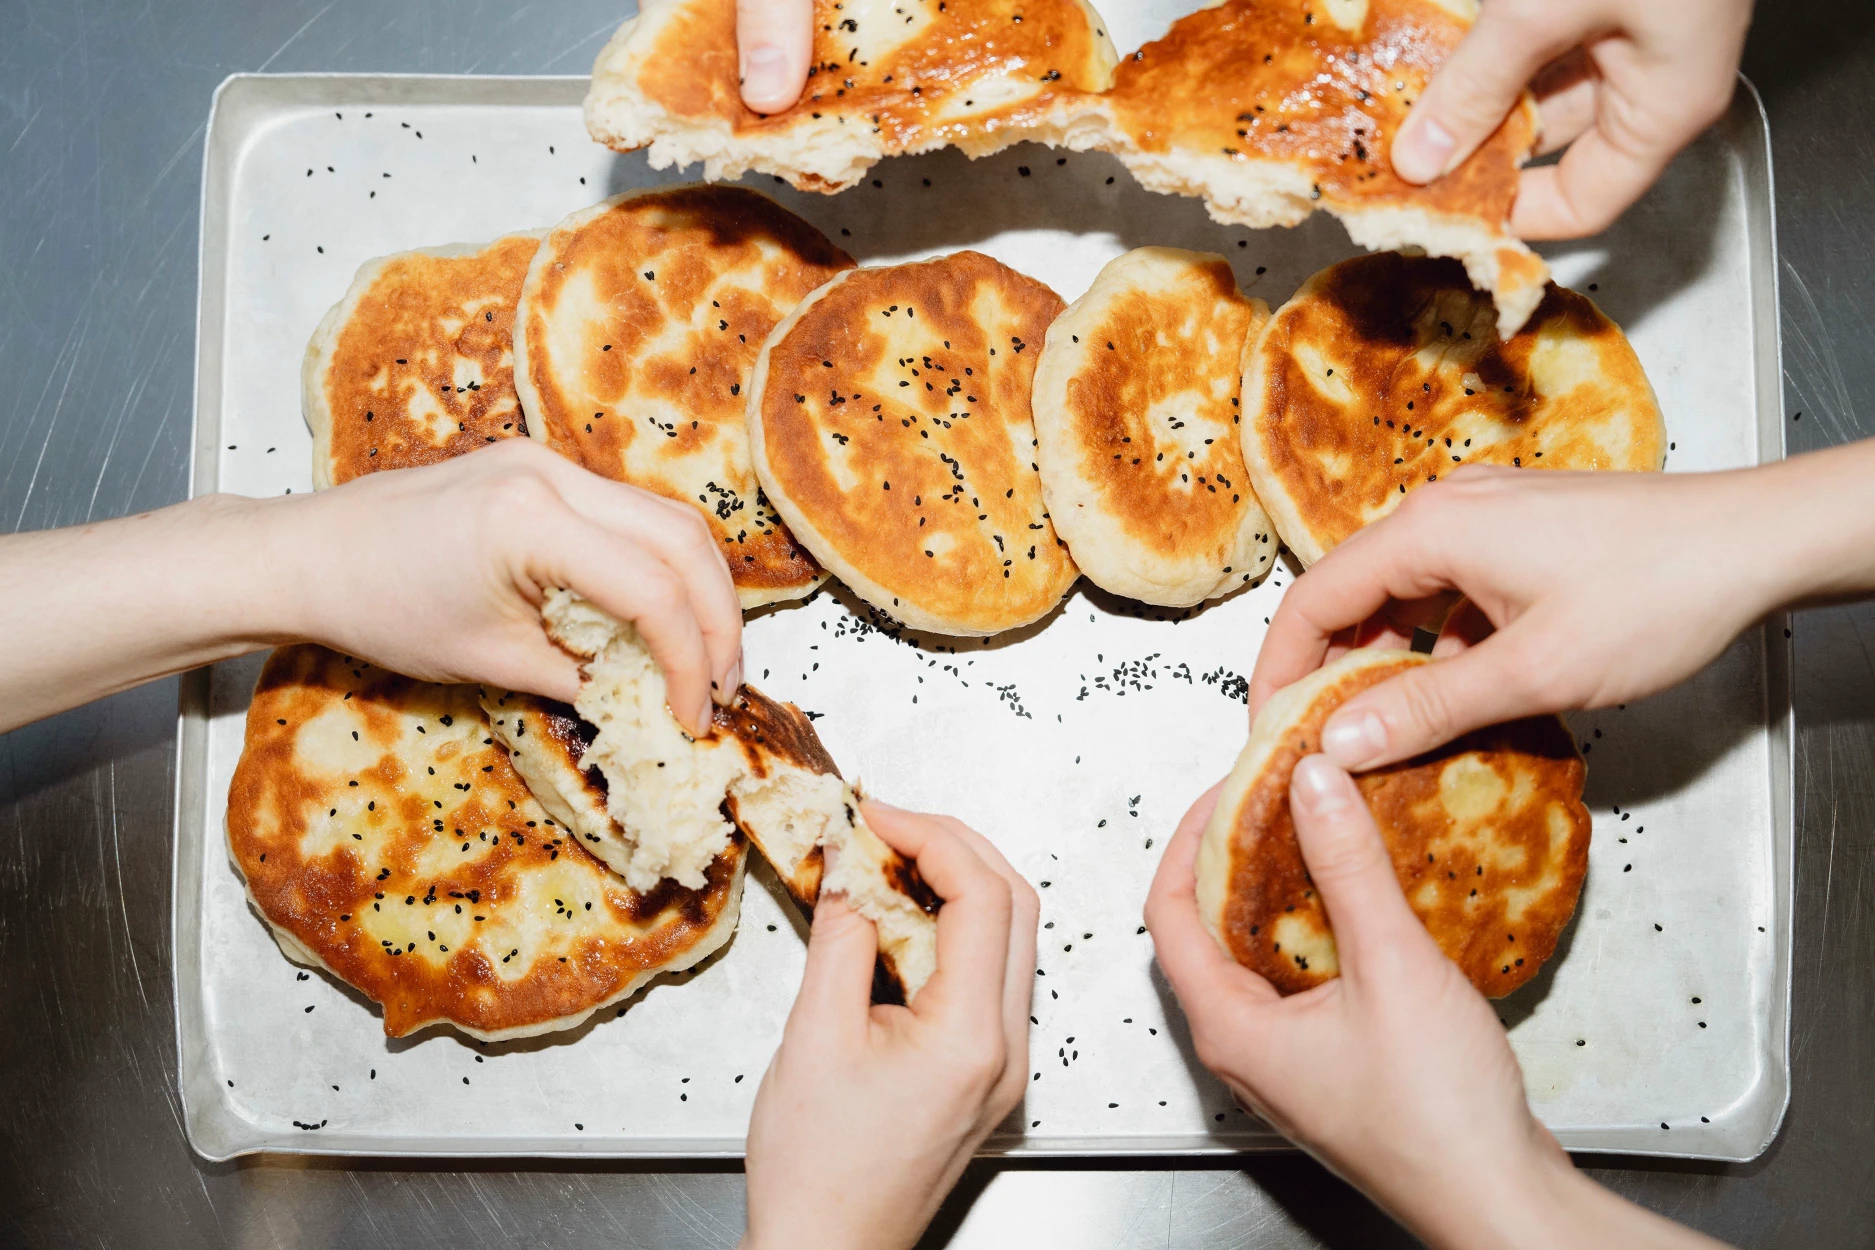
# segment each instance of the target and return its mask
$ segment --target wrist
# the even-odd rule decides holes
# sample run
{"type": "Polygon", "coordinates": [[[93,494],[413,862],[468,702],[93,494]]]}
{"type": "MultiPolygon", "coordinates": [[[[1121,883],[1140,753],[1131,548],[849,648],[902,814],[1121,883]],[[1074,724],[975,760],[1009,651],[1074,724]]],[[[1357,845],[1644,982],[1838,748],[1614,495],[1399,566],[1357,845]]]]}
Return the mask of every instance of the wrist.
{"type": "Polygon", "coordinates": [[[1509,1151],[1491,1149],[1465,1158],[1454,1151],[1420,1159],[1391,1193],[1372,1193],[1385,1208],[1434,1250],[1488,1250],[1514,1244],[1522,1250],[1561,1250],[1581,1244],[1570,1231],[1580,1226],[1579,1211],[1584,1199],[1583,1187],[1596,1188],[1577,1173],[1570,1159],[1532,1118],[1528,1145],[1509,1151]]]}
{"type": "Polygon", "coordinates": [[[188,506],[198,510],[196,538],[182,558],[214,582],[195,593],[207,631],[235,653],[317,637],[317,625],[311,618],[313,571],[308,563],[319,545],[308,531],[314,504],[311,498],[256,499],[231,495],[214,495],[195,501],[188,506]]]}
{"type": "Polygon", "coordinates": [[[1868,483],[1875,474],[1875,439],[1804,455],[1746,473],[1762,485],[1751,494],[1758,526],[1754,544],[1763,549],[1766,534],[1782,533],[1790,537],[1775,554],[1758,557],[1765,585],[1759,615],[1799,603],[1865,595],[1875,589],[1875,509],[1870,509],[1868,483]]]}

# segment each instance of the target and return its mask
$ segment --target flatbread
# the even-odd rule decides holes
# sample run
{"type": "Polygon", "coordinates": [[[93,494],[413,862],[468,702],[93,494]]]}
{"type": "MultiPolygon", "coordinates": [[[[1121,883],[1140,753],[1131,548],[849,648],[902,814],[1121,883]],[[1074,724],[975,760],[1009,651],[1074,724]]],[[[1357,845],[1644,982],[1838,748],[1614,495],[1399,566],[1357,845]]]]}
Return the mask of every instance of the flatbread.
{"type": "MultiPolygon", "coordinates": [[[[1529,981],[1550,957],[1575,908],[1587,868],[1591,821],[1582,799],[1586,768],[1566,726],[1552,715],[1482,730],[1413,760],[1357,776],[1356,781],[1381,830],[1409,905],[1444,951],[1486,997],[1502,997],[1529,981]]],[[[1363,649],[1351,653],[1272,697],[1260,713],[1204,833],[1196,866],[1200,916],[1228,954],[1290,995],[1338,976],[1337,952],[1328,919],[1303,862],[1288,803],[1289,780],[1300,758],[1319,749],[1321,727],[1334,710],[1354,695],[1411,667],[1436,661],[1405,651],[1363,649]]]]}
{"type": "Polygon", "coordinates": [[[408,252],[372,260],[362,266],[346,296],[329,311],[310,342],[302,370],[303,412],[314,439],[313,473],[315,486],[322,489],[371,472],[436,463],[527,431],[514,386],[513,328],[516,303],[543,232],[515,234],[488,244],[466,244],[408,252]]]}
{"type": "Polygon", "coordinates": [[[608,782],[598,767],[584,767],[583,759],[598,731],[569,705],[538,696],[482,685],[478,701],[489,726],[489,735],[505,750],[516,773],[559,826],[569,831],[589,853],[623,879],[630,869],[631,845],[608,811],[608,782]]]}
{"type": "Polygon", "coordinates": [[[527,276],[517,323],[516,379],[531,435],[597,474],[698,506],[723,550],[745,609],[803,596],[824,581],[824,573],[762,499],[749,462],[743,406],[757,355],[770,330],[803,298],[853,262],[812,227],[763,196],[739,188],[687,187],[619,196],[574,214],[548,233],[527,276]]]}
{"type": "Polygon", "coordinates": [[[733,836],[732,820],[770,862],[792,897],[810,915],[823,889],[841,894],[876,926],[879,950],[874,989],[878,1001],[908,1003],[936,968],[936,919],[941,902],[920,877],[915,865],[887,846],[866,824],[857,790],[843,780],[805,713],[744,685],[731,707],[716,707],[710,736],[694,740],[678,726],[665,705],[665,679],[634,630],[572,592],[550,591],[542,613],[551,638],[585,661],[577,711],[593,728],[576,769],[596,768],[603,776],[616,839],[627,848],[629,880],[688,872],[733,836]]]}
{"type": "Polygon", "coordinates": [[[693,967],[727,942],[736,924],[745,863],[745,845],[732,839],[693,891],[667,882],[646,893],[631,892],[536,802],[488,731],[473,687],[419,683],[315,646],[277,650],[265,665],[249,711],[244,751],[230,787],[227,827],[230,854],[253,903],[291,960],[331,972],[383,1006],[385,1034],[398,1038],[440,1022],[483,1040],[507,1040],[575,1027],[595,1011],[629,997],[659,973],[693,967]]]}
{"type": "Polygon", "coordinates": [[[1297,224],[1319,208],[1336,215],[1357,244],[1373,249],[1410,247],[1462,259],[1470,280],[1496,300],[1500,334],[1515,333],[1543,297],[1548,266],[1509,231],[1520,168],[1536,143],[1537,112],[1529,96],[1462,167],[1424,187],[1409,185],[1392,172],[1389,151],[1411,104],[1464,36],[1477,10],[1473,0],[1227,0],[1180,18],[1163,37],[1122,60],[1112,92],[1096,101],[1064,102],[1061,128],[1080,137],[1073,142],[1115,153],[1144,186],[1157,191],[1201,197],[1216,220],[1256,228],[1297,224]]]}
{"type": "Polygon", "coordinates": [[[1276,314],[1245,356],[1243,450],[1251,482],[1284,542],[1308,565],[1364,526],[1393,512],[1409,492],[1468,464],[1554,469],[1652,471],[1663,468],[1667,447],[1664,419],[1639,359],[1622,333],[1586,296],[1551,284],[1530,322],[1507,342],[1496,338],[1491,302],[1474,292],[1456,262],[1383,253],[1343,262],[1315,275],[1276,314]]]}
{"type": "Polygon", "coordinates": [[[1049,521],[1038,470],[1030,405],[1034,367],[1048,328],[1064,305],[1051,289],[979,253],[966,251],[928,262],[847,271],[805,301],[771,335],[758,363],[748,411],[752,455],[764,490],[796,536],[824,566],[875,607],[913,628],[960,636],[990,635],[1029,624],[1053,610],[1079,574],[1049,521]]]}
{"type": "Polygon", "coordinates": [[[1201,197],[1217,220],[1256,228],[1297,224],[1319,208],[1339,217],[1356,243],[1375,249],[1410,247],[1462,260],[1473,282],[1494,296],[1504,337],[1519,329],[1543,296],[1548,266],[1509,231],[1520,170],[1536,143],[1538,113],[1529,96],[1463,166],[1423,188],[1407,184],[1392,172],[1388,152],[1408,109],[1475,20],[1476,0],[1220,0],[1176,21],[1165,36],[1114,62],[1103,22],[1075,0],[818,0],[814,71],[801,104],[769,119],[740,104],[732,0],[649,0],[600,55],[586,107],[593,138],[622,151],[649,146],[653,168],[702,161],[706,179],[732,179],[751,169],[774,174],[803,189],[831,192],[853,186],[880,157],[949,145],[980,157],[1024,141],[1114,153],[1149,190],[1201,197]]]}
{"type": "Polygon", "coordinates": [[[817,0],[811,74],[799,104],[768,118],[742,105],[735,33],[736,0],[645,0],[599,55],[586,105],[587,128],[596,141],[623,152],[648,147],[652,169],[702,162],[708,180],[732,180],[751,170],[783,177],[799,189],[835,192],[854,185],[883,156],[928,151],[951,143],[979,155],[1031,136],[1031,126],[1015,122],[1064,89],[1101,92],[1111,81],[1116,55],[1102,20],[1084,0],[817,0]]]}
{"type": "Polygon", "coordinates": [[[1217,255],[1150,246],[1130,252],[1107,265],[1088,292],[1052,324],[1037,369],[1032,395],[1040,471],[1050,517],[1081,571],[1103,589],[1144,602],[1182,608],[1231,591],[1259,578],[1274,565],[1274,530],[1250,487],[1241,452],[1241,365],[1244,346],[1270,316],[1266,305],[1241,294],[1228,261],[1217,255]]]}

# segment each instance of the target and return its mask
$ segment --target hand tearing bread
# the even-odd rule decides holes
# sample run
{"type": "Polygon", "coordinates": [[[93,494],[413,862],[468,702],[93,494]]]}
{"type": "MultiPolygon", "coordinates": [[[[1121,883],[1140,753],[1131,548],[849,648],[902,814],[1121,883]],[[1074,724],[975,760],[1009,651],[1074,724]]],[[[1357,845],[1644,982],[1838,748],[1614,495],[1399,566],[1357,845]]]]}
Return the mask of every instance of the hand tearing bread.
{"type": "Polygon", "coordinates": [[[814,65],[800,103],[771,117],[752,112],[739,99],[732,0],[648,0],[599,56],[585,110],[592,138],[623,152],[649,147],[653,169],[702,162],[707,179],[732,179],[751,169],[786,179],[799,189],[836,192],[852,186],[882,157],[954,146],[977,158],[1025,141],[1113,153],[1149,190],[1202,197],[1216,220],[1258,228],[1297,224],[1319,208],[1339,217],[1356,243],[1373,249],[1409,247],[1462,260],[1472,282],[1496,300],[1500,335],[1515,333],[1542,300],[1549,269],[1508,227],[1521,169],[1536,143],[1537,112],[1529,96],[1461,167],[1423,187],[1395,176],[1387,155],[1413,101],[1463,37],[1476,14],[1475,0],[1223,0],[1177,20],[1165,36],[1115,63],[1103,21],[1081,0],[955,0],[906,15],[890,0],[816,0],[814,65]]]}
{"type": "Polygon", "coordinates": [[[665,705],[665,680],[634,630],[570,591],[549,592],[541,613],[550,638],[583,661],[583,683],[574,709],[594,730],[576,770],[597,769],[605,781],[607,811],[616,828],[600,836],[602,842],[623,846],[627,882],[696,879],[739,828],[770,862],[795,901],[809,913],[824,890],[839,895],[876,926],[880,948],[874,995],[883,1002],[909,1003],[936,968],[936,898],[914,867],[867,828],[856,788],[844,782],[805,714],[743,685],[733,706],[717,708],[711,736],[699,740],[686,734],[665,705]]]}

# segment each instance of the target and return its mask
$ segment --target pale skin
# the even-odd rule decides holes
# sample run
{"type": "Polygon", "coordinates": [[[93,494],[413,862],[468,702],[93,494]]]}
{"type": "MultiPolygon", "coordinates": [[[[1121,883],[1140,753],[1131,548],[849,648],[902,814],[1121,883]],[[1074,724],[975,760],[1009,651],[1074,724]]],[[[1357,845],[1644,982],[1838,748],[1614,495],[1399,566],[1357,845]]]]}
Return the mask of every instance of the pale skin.
{"type": "MultiPolygon", "coordinates": [[[[0,732],[168,674],[280,645],[316,642],[426,681],[491,683],[571,702],[579,687],[578,665],[543,634],[538,609],[548,588],[572,588],[638,628],[667,674],[672,711],[699,733],[707,730],[712,694],[726,701],[741,684],[741,613],[726,564],[696,509],[595,476],[523,438],[435,466],[376,474],[317,494],[265,500],[216,495],[140,516],[80,528],[0,537],[0,581],[15,590],[0,603],[0,732]]],[[[867,803],[868,825],[910,859],[940,898],[937,970],[909,1008],[870,1005],[876,937],[872,924],[831,896],[817,908],[802,988],[779,1050],[761,1085],[749,1135],[750,1247],[876,1250],[912,1246],[980,1144],[1023,1097],[1039,903],[1034,891],[984,837],[953,820],[867,803]]]]}
{"type": "Polygon", "coordinates": [[[1602,1245],[1664,1250],[1718,1245],[1611,1194],[1581,1175],[1529,1110],[1519,1067],[1492,1008],[1437,947],[1405,902],[1379,831],[1349,775],[1318,754],[1298,763],[1289,799],[1304,859],[1333,925],[1340,965],[1339,979],[1288,998],[1228,957],[1200,921],[1194,891],[1194,859],[1218,792],[1210,791],[1188,813],[1163,856],[1145,913],[1160,963],[1189,1021],[1197,1056],[1249,1107],[1370,1197],[1437,1250],[1476,1250],[1513,1245],[1534,1250],[1602,1245]]]}
{"type": "Polygon", "coordinates": [[[571,702],[579,682],[576,662],[545,639],[537,610],[547,588],[572,588],[639,628],[667,673],[673,712],[699,732],[707,730],[712,692],[727,701],[740,683],[740,609],[725,563],[696,509],[594,476],[530,441],[516,439],[437,466],[373,475],[325,492],[263,500],[214,495],[152,513],[83,527],[0,538],[0,581],[17,591],[0,599],[0,732],[155,678],[271,646],[314,641],[424,680],[492,683],[571,702]]]}
{"type": "Polygon", "coordinates": [[[986,839],[953,819],[911,814],[870,801],[864,809],[868,823],[888,844],[917,862],[920,873],[945,902],[938,916],[937,970],[908,1007],[870,1005],[876,938],[872,924],[833,898],[816,907],[803,984],[780,1045],[760,1087],[749,1131],[747,1164],[749,1221],[744,1250],[904,1250],[915,1243],[987,1134],[1017,1106],[1027,1083],[1028,1038],[1039,909],[1037,894],[986,839]]]}
{"type": "Polygon", "coordinates": [[[1371,768],[1411,757],[1475,728],[1534,713],[1610,706],[1662,690],[1697,672],[1754,621],[1787,604],[1875,594],[1875,443],[1860,443],[1751,470],[1711,474],[1602,474],[1467,468],[1413,494],[1394,515],[1355,534],[1295,582],[1272,621],[1249,686],[1251,709],[1345,648],[1349,629],[1365,628],[1364,641],[1405,646],[1411,632],[1389,626],[1388,619],[1422,619],[1460,594],[1467,601],[1442,632],[1435,654],[1444,660],[1381,683],[1344,704],[1324,726],[1323,751],[1346,769],[1371,768]],[[1771,550],[1764,535],[1787,535],[1771,550]]]}
{"type": "Polygon", "coordinates": [[[1567,149],[1559,163],[1524,170],[1510,225],[1514,233],[1527,240],[1565,239],[1600,233],[1643,194],[1683,146],[1727,110],[1753,6],[1746,0],[1483,0],[1479,17],[1458,49],[1422,93],[1391,149],[1391,166],[1407,182],[1425,184],[1457,167],[1498,127],[1527,87],[1537,99],[1541,121],[1539,154],[1567,149]]]}

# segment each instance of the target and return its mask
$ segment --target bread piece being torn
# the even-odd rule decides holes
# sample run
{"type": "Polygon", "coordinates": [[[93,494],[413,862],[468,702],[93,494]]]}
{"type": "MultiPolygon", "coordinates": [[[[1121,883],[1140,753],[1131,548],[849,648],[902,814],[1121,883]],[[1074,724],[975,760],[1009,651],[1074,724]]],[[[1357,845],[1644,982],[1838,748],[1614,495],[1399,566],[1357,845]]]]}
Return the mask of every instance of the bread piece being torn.
{"type": "MultiPolygon", "coordinates": [[[[936,915],[941,902],[909,861],[885,844],[866,824],[857,787],[845,782],[805,713],[743,685],[733,706],[716,708],[711,734],[701,740],[688,736],[667,708],[665,679],[636,630],[573,592],[555,590],[542,607],[549,637],[582,660],[583,683],[573,709],[592,731],[582,754],[550,771],[562,779],[602,776],[608,829],[594,832],[593,849],[631,880],[678,879],[705,869],[739,827],[768,861],[796,903],[809,915],[823,891],[839,895],[877,927],[879,947],[874,994],[880,1002],[909,1003],[936,968],[936,915]]],[[[493,722],[529,706],[539,715],[548,706],[527,696],[485,691],[493,722]]],[[[531,749],[503,734],[503,740],[517,755],[531,749]]],[[[535,765],[522,771],[530,780],[549,771],[535,765]]],[[[588,842],[587,818],[573,827],[588,842]]],[[[550,729],[542,721],[535,742],[543,742],[550,729]]]]}

